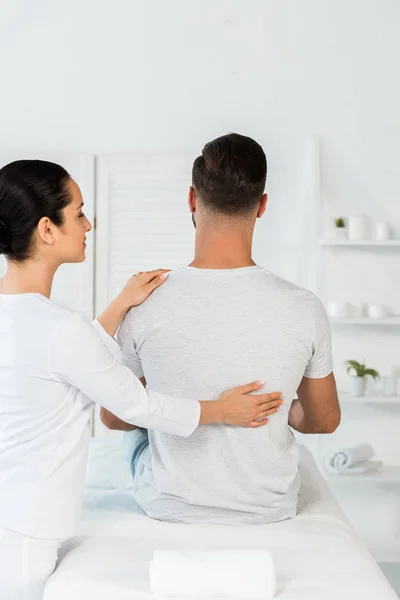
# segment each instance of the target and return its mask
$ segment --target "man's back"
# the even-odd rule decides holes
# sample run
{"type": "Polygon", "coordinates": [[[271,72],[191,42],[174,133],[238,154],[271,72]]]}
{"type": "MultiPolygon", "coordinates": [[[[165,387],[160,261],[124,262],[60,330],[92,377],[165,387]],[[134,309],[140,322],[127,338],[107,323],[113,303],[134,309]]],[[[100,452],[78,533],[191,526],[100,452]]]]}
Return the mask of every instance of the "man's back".
{"type": "Polygon", "coordinates": [[[167,282],[151,296],[147,302],[131,311],[123,323],[119,337],[132,369],[139,376],[145,376],[149,388],[169,394],[191,398],[214,398],[225,389],[257,379],[265,380],[263,391],[281,391],[285,402],[265,427],[248,429],[216,425],[198,428],[188,439],[149,431],[150,447],[142,456],[135,475],[136,499],[148,516],[162,520],[180,522],[273,522],[296,515],[299,484],[297,448],[288,425],[288,411],[303,376],[322,379],[332,371],[329,328],[324,310],[313,294],[279,278],[258,266],[235,269],[200,269],[186,267],[171,273],[167,282]]]}

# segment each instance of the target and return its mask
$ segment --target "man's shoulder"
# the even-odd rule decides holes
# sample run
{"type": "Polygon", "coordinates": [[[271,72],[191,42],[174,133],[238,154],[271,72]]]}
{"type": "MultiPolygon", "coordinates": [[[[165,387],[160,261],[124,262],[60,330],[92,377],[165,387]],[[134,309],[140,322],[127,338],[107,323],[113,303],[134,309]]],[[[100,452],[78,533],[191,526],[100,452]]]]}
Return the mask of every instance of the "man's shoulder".
{"type": "Polygon", "coordinates": [[[160,308],[175,302],[181,295],[182,290],[190,291],[191,285],[190,279],[185,271],[185,267],[170,271],[166,281],[159,287],[154,290],[150,295],[141,305],[132,308],[128,311],[126,319],[137,322],[155,314],[159,314],[160,308]]]}
{"type": "Polygon", "coordinates": [[[292,282],[272,272],[260,267],[258,271],[259,276],[265,285],[267,287],[271,290],[296,298],[303,301],[307,300],[314,301],[316,298],[315,294],[311,291],[292,282]]]}
{"type": "Polygon", "coordinates": [[[171,302],[175,297],[174,288],[177,287],[173,285],[171,291],[171,285],[167,285],[173,282],[166,281],[162,286],[154,290],[146,300],[141,304],[130,309],[125,316],[120,329],[128,330],[129,328],[137,333],[141,326],[147,323],[159,318],[164,310],[171,302]]]}
{"type": "MultiPolygon", "coordinates": [[[[216,280],[202,277],[196,277],[196,273],[191,272],[188,268],[180,268],[170,272],[168,279],[164,284],[152,292],[148,299],[138,306],[131,309],[125,318],[125,325],[136,329],[147,322],[158,321],[178,311],[185,305],[190,306],[193,300],[203,299],[210,294],[217,295],[219,289],[225,294],[226,284],[230,280],[230,293],[235,294],[235,286],[231,287],[232,279],[226,280],[225,277],[220,285],[215,285],[216,280]]],[[[243,273],[232,281],[238,286],[238,293],[244,289],[253,292],[253,297],[261,296],[274,298],[280,302],[293,304],[298,302],[302,304],[314,303],[316,298],[313,292],[279,276],[258,265],[253,271],[246,273],[246,279],[242,278],[243,273]]]]}

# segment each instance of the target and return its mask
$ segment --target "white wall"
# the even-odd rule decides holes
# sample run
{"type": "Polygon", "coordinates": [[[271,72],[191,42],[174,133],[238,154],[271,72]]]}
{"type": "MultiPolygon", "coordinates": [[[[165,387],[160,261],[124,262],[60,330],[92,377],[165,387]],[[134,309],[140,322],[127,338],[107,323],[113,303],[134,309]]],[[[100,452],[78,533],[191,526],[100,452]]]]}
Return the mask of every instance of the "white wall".
{"type": "Polygon", "coordinates": [[[56,148],[94,152],[198,149],[208,138],[232,129],[248,133],[262,140],[268,149],[268,134],[272,129],[314,131],[324,137],[324,172],[328,189],[345,198],[355,191],[374,197],[384,194],[394,201],[399,186],[394,159],[390,160],[399,131],[398,111],[400,96],[398,73],[400,6],[396,0],[214,0],[54,0],[1,0],[0,40],[2,77],[1,114],[2,145],[56,148]]]}
{"type": "MultiPolygon", "coordinates": [[[[333,205],[332,214],[366,211],[375,217],[391,220],[400,236],[399,196],[400,86],[398,74],[400,5],[396,0],[201,0],[72,0],[56,1],[0,0],[0,62],[3,86],[0,96],[1,148],[83,151],[97,153],[124,152],[198,152],[206,141],[222,133],[234,130],[252,135],[272,151],[281,138],[284,145],[294,135],[318,134],[322,141],[322,184],[325,199],[333,205]]],[[[376,281],[377,298],[369,289],[357,291],[380,302],[380,294],[386,295],[400,313],[400,273],[396,256],[365,257],[352,265],[362,280],[376,281]]],[[[378,349],[360,354],[357,346],[348,348],[354,358],[371,360],[381,370],[396,362],[391,338],[383,355],[378,349]]],[[[352,269],[343,272],[345,287],[330,289],[330,300],[349,295],[349,300],[361,300],[351,288],[352,269]]],[[[338,251],[334,257],[334,273],[340,287],[343,259],[338,251]]],[[[336,362],[341,368],[344,357],[339,340],[336,362]]],[[[347,384],[340,367],[339,383],[342,388],[347,384]]],[[[273,154],[269,166],[273,177],[273,154]]]]}
{"type": "MultiPolygon", "coordinates": [[[[232,130],[252,135],[268,149],[271,138],[285,145],[292,135],[318,134],[322,141],[322,184],[324,197],[334,214],[364,211],[375,217],[391,220],[400,236],[400,155],[400,87],[398,74],[400,5],[396,0],[164,0],[34,0],[0,0],[0,62],[2,82],[0,98],[1,149],[43,149],[100,153],[123,152],[198,152],[206,141],[222,133],[232,130]]],[[[400,313],[400,254],[385,255],[356,255],[351,258],[337,254],[332,260],[338,288],[329,294],[353,296],[363,288],[350,289],[356,278],[376,282],[377,302],[386,297],[400,313]],[[345,286],[336,277],[343,271],[345,286]]],[[[361,331],[358,336],[335,332],[335,353],[340,388],[347,385],[340,366],[345,358],[365,358],[381,370],[397,362],[399,332],[380,333],[361,331]]],[[[373,413],[367,429],[361,424],[360,437],[370,433],[384,459],[396,461],[400,453],[397,420],[388,427],[388,415],[373,413]]],[[[359,441],[351,427],[342,439],[359,441]]],[[[371,294],[370,284],[363,293],[371,294]]]]}

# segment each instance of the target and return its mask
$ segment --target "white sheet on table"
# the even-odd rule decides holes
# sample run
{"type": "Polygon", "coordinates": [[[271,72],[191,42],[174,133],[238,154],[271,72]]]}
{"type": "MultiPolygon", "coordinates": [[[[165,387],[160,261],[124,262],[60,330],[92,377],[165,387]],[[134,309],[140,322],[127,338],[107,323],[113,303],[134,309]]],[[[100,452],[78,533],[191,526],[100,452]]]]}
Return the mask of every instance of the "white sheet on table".
{"type": "MultiPolygon", "coordinates": [[[[150,600],[149,577],[149,564],[155,549],[186,549],[190,550],[234,548],[266,548],[271,552],[276,570],[279,600],[396,600],[397,598],[363,544],[357,537],[338,506],[309,453],[301,448],[301,465],[302,481],[298,516],[294,519],[270,525],[227,526],[181,525],[154,521],[139,513],[133,499],[129,482],[119,491],[113,488],[112,479],[98,483],[92,480],[86,495],[86,504],[80,530],[81,535],[65,544],[59,566],[48,585],[44,600],[139,600],[150,600]]],[[[99,461],[101,474],[106,473],[117,479],[116,468],[125,469],[129,473],[119,450],[113,446],[95,443],[91,450],[91,460],[99,461]]]]}

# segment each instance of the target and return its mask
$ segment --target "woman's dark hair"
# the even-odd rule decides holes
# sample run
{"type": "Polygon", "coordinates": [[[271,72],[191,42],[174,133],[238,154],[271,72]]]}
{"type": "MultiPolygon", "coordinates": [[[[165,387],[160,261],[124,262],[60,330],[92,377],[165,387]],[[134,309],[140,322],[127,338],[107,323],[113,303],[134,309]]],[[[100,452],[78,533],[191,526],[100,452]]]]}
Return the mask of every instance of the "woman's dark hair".
{"type": "Polygon", "coordinates": [[[47,217],[57,226],[61,226],[63,222],[63,209],[70,203],[71,199],[67,186],[70,176],[64,168],[54,163],[38,160],[19,160],[11,163],[0,169],[0,254],[4,254],[8,259],[17,262],[23,261],[30,257],[33,234],[39,222],[43,217],[47,217]]]}
{"type": "Polygon", "coordinates": [[[197,195],[204,205],[214,211],[228,215],[244,215],[252,211],[260,200],[264,192],[267,172],[267,163],[265,154],[261,146],[251,138],[233,133],[216,139],[205,145],[201,155],[194,162],[192,174],[192,183],[197,195]]]}

